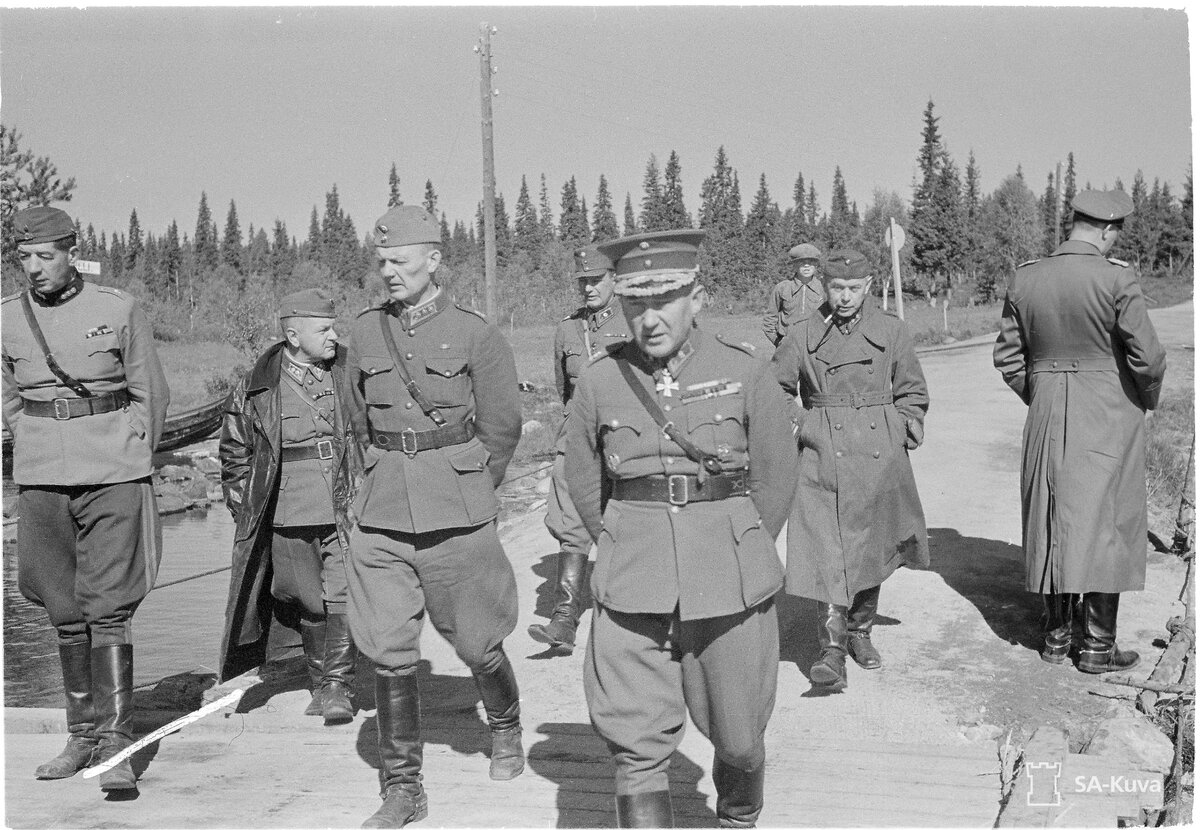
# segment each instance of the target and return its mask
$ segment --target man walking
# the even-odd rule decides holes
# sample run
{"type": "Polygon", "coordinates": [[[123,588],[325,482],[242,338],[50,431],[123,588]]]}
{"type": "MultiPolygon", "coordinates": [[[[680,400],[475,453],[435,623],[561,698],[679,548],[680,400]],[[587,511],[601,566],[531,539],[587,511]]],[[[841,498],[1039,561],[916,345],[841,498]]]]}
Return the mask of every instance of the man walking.
{"type": "MultiPolygon", "coordinates": [[[[36,769],[38,779],[67,778],[92,764],[107,761],[132,742],[133,692],[132,615],[155,582],[161,553],[161,532],[150,475],[152,451],[160,436],[169,401],[169,390],[156,353],[151,328],[136,300],[118,289],[85,283],[75,268],[78,251],[74,224],[65,212],[48,206],[21,210],[13,219],[17,250],[30,289],[4,299],[2,321],[3,421],[14,437],[13,479],[18,486],[18,585],[23,596],[45,609],[56,631],[65,690],[69,739],[62,753],[36,769]]],[[[98,777],[102,791],[136,789],[136,777],[127,759],[98,777]]]]}
{"type": "Polygon", "coordinates": [[[362,470],[362,454],[354,435],[350,408],[353,398],[346,366],[347,353],[333,327],[336,315],[332,298],[318,289],[309,289],[286,295],[278,313],[284,339],[270,346],[227,398],[219,451],[225,500],[236,522],[231,583],[221,657],[221,681],[264,663],[272,617],[283,618],[291,625],[298,625],[314,693],[305,715],[322,715],[327,725],[349,722],[353,717],[352,692],[356,655],[346,620],[347,589],[345,561],[350,525],[348,511],[353,483],[362,470]]]}
{"type": "Polygon", "coordinates": [[[1062,664],[1078,645],[1077,669],[1094,674],[1135,667],[1140,655],[1115,647],[1119,593],[1144,588],[1147,534],[1144,415],[1156,407],[1167,360],[1148,315],[1136,274],[1122,261],[1106,258],[1134,205],[1125,192],[1085,190],[1073,199],[1073,225],[1068,239],[1047,258],[1019,265],[1008,288],[993,360],[1005,381],[1029,407],[1024,430],[1021,480],[1023,532],[1027,590],[1042,594],[1046,611],[1042,660],[1062,664]]]}
{"type": "Polygon", "coordinates": [[[816,310],[824,298],[813,281],[818,271],[822,254],[817,247],[809,243],[801,243],[791,248],[788,253],[788,264],[792,271],[792,277],[777,283],[772,292],[768,309],[763,318],[763,333],[772,344],[777,347],[788,332],[816,310]]]}

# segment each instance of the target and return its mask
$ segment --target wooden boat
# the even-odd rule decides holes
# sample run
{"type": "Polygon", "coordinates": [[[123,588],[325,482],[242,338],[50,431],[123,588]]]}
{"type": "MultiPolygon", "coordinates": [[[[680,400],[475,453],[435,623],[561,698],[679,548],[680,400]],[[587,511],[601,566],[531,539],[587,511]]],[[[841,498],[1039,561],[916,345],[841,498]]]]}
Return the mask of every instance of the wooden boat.
{"type": "MultiPolygon", "coordinates": [[[[158,453],[171,452],[203,440],[213,435],[220,427],[224,398],[219,398],[204,405],[168,416],[165,422],[163,432],[155,451],[158,453]]],[[[11,473],[12,461],[13,437],[8,431],[3,430],[3,471],[6,475],[11,473]]]]}

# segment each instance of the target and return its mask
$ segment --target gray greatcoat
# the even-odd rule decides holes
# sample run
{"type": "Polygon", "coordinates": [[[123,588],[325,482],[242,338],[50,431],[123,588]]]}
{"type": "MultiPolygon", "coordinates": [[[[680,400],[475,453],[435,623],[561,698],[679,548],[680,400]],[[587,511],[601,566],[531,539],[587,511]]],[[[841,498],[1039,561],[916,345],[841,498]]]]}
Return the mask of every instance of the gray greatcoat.
{"type": "Polygon", "coordinates": [[[926,384],[907,327],[898,318],[876,309],[868,299],[857,322],[847,335],[834,324],[827,303],[786,335],[771,361],[777,381],[804,407],[800,422],[800,480],[788,525],[786,592],[837,605],[849,606],[857,592],[879,585],[899,566],[927,567],[929,555],[925,521],[905,443],[907,418],[922,424],[929,402],[926,384]],[[855,396],[860,397],[838,405],[824,405],[820,395],[855,396]]]}
{"type": "MultiPolygon", "coordinates": [[[[232,391],[226,401],[219,450],[224,498],[236,522],[231,577],[220,655],[220,683],[265,662],[272,607],[271,586],[272,516],[278,490],[282,436],[280,413],[280,367],[285,344],[281,341],[268,348],[232,391]]],[[[342,432],[341,441],[335,441],[336,461],[333,494],[335,519],[343,552],[347,552],[350,526],[348,507],[353,497],[354,485],[362,470],[362,452],[354,436],[351,410],[353,399],[346,369],[346,349],[338,344],[332,370],[342,432]]]]}
{"type": "Polygon", "coordinates": [[[1010,281],[993,361],[1006,382],[1029,407],[1024,432],[1021,480],[1023,531],[1028,591],[1044,593],[1113,592],[1142,589],[1145,577],[1147,535],[1144,414],[1156,406],[1167,359],[1149,319],[1141,289],[1131,268],[1103,257],[1095,246],[1083,241],[1066,241],[1050,257],[1020,266],[1010,281]]]}

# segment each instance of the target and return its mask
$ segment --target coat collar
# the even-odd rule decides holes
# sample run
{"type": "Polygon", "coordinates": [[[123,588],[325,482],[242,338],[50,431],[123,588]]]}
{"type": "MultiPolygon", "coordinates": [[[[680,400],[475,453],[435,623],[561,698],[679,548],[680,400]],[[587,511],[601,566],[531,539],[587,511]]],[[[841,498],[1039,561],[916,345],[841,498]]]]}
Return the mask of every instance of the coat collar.
{"type": "Polygon", "coordinates": [[[445,289],[439,286],[437,294],[430,300],[415,306],[409,306],[394,302],[390,303],[390,311],[399,318],[402,328],[406,331],[414,329],[423,323],[436,316],[450,305],[450,298],[445,289]]]}
{"type": "MultiPolygon", "coordinates": [[[[827,302],[822,304],[811,319],[808,327],[807,340],[808,350],[827,362],[835,358],[841,350],[838,339],[832,336],[837,331],[832,309],[827,302]]],[[[876,308],[872,299],[868,298],[863,305],[860,318],[851,333],[851,338],[859,334],[874,345],[885,349],[888,341],[888,331],[884,315],[876,308]]]]}
{"type": "Polygon", "coordinates": [[[278,341],[270,346],[258,359],[251,371],[246,390],[247,395],[278,387],[280,379],[281,365],[285,348],[285,341],[278,341]]]}
{"type": "Polygon", "coordinates": [[[1098,257],[1102,255],[1098,248],[1091,243],[1080,240],[1067,240],[1060,244],[1050,256],[1057,256],[1067,254],[1086,255],[1098,257]]]}

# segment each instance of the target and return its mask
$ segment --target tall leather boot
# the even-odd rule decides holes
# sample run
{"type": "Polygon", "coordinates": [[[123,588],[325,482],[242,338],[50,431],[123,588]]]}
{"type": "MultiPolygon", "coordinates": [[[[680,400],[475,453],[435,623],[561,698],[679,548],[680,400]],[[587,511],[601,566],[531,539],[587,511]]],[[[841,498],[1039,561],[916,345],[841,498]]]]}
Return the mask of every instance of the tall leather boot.
{"type": "Polygon", "coordinates": [[[304,711],[304,715],[320,717],[323,713],[323,700],[324,696],[323,679],[323,662],[325,653],[327,634],[327,620],[321,620],[317,622],[301,621],[300,630],[303,649],[312,686],[312,698],[304,711]]]}
{"type": "Polygon", "coordinates": [[[323,696],[321,703],[325,726],[352,722],[354,716],[353,687],[357,650],[353,643],[345,614],[331,612],[327,617],[324,649],[322,686],[323,696]]]}
{"type": "Polygon", "coordinates": [[[822,687],[830,691],[840,691],[846,688],[847,682],[845,662],[848,636],[847,625],[848,611],[846,607],[825,603],[819,603],[819,611],[821,618],[818,628],[818,636],[821,654],[810,670],[810,679],[814,685],[822,687]]]}
{"type": "Polygon", "coordinates": [[[763,799],[765,764],[755,770],[748,772],[726,764],[718,758],[714,760],[713,779],[717,792],[716,811],[720,827],[735,828],[753,828],[763,806],[763,799]]]}
{"type": "Polygon", "coordinates": [[[880,655],[870,638],[871,631],[878,605],[881,585],[856,592],[848,614],[848,653],[861,668],[868,669],[876,669],[881,667],[882,663],[880,655]]]}
{"type": "Polygon", "coordinates": [[[1083,640],[1077,665],[1079,670],[1088,673],[1101,673],[1126,670],[1139,664],[1140,656],[1135,650],[1124,651],[1116,647],[1115,638],[1120,593],[1106,593],[1092,592],[1083,594],[1082,602],[1083,614],[1083,640]]]}
{"type": "Polygon", "coordinates": [[[673,828],[673,814],[670,794],[668,790],[616,796],[617,828],[673,828]]]}
{"type": "Polygon", "coordinates": [[[98,745],[98,740],[95,733],[95,716],[91,687],[91,644],[86,641],[58,646],[66,699],[66,716],[69,736],[65,748],[54,758],[40,765],[35,772],[36,778],[44,780],[67,778],[90,765],[98,745]]]}
{"type": "Polygon", "coordinates": [[[519,691],[514,671],[506,655],[501,651],[501,659],[496,668],[486,673],[475,673],[474,678],[482,700],[491,732],[492,744],[489,775],[492,780],[510,780],[521,774],[525,765],[520,722],[520,710],[519,691]]]}
{"type": "Polygon", "coordinates": [[[1076,622],[1075,607],[1079,601],[1079,595],[1071,593],[1052,593],[1043,595],[1045,613],[1043,626],[1044,640],[1040,654],[1041,660],[1053,664],[1061,664],[1068,658],[1073,641],[1076,622]]]}
{"type": "Polygon", "coordinates": [[[568,652],[573,651],[579,619],[583,611],[584,579],[588,558],[586,553],[561,551],[558,558],[558,582],[556,594],[556,605],[548,623],[530,625],[527,632],[534,640],[568,652]]]}
{"type": "MultiPolygon", "coordinates": [[[[133,691],[133,648],[131,644],[97,646],[91,649],[91,666],[92,688],[96,720],[96,733],[99,743],[96,763],[103,763],[132,743],[133,691]]],[[[128,758],[99,776],[99,788],[104,791],[136,789],[136,778],[128,758]]]]}
{"type": "Polygon", "coordinates": [[[376,713],[379,742],[381,795],[384,804],[360,826],[367,828],[399,828],[425,818],[428,813],[428,801],[422,783],[423,748],[420,735],[420,698],[416,673],[400,676],[380,674],[377,670],[375,677],[376,713]]]}

